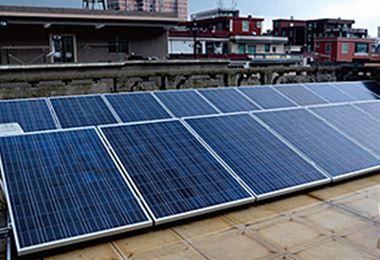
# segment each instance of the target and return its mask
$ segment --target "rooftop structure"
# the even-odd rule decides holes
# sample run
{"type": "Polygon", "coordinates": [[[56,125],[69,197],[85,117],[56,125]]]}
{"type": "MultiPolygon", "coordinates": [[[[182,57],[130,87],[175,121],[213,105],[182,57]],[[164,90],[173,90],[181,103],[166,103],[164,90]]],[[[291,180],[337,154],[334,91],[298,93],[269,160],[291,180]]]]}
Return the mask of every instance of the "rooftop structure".
{"type": "Polygon", "coordinates": [[[169,12],[161,13],[130,11],[128,13],[119,11],[45,8],[0,6],[1,25],[0,30],[3,37],[0,38],[0,64],[24,65],[37,63],[104,62],[113,62],[126,60],[133,56],[144,58],[163,58],[167,56],[167,30],[181,20],[175,12],[169,12]]]}
{"type": "Polygon", "coordinates": [[[191,15],[192,20],[198,20],[211,19],[223,17],[240,17],[240,11],[236,9],[218,8],[219,9],[215,9],[199,12],[191,15]]]}

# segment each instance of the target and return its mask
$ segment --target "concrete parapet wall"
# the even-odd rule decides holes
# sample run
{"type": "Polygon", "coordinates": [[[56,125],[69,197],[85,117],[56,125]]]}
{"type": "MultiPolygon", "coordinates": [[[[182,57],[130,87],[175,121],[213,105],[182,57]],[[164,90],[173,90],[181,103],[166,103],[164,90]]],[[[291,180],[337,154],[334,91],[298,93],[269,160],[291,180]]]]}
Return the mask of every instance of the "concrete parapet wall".
{"type": "Polygon", "coordinates": [[[270,84],[301,82],[314,82],[344,80],[369,79],[379,78],[379,68],[346,69],[342,67],[272,67],[243,69],[237,68],[228,68],[228,61],[177,61],[138,61],[125,63],[101,64],[46,65],[38,66],[0,67],[0,99],[32,97],[45,97],[50,96],[117,92],[140,91],[192,88],[270,84]]]}

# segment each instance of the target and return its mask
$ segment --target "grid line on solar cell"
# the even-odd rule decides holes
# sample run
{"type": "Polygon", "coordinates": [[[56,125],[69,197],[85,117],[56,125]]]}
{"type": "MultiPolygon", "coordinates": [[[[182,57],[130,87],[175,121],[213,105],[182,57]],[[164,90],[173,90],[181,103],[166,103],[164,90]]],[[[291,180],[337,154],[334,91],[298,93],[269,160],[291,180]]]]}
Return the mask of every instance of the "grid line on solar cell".
{"type": "Polygon", "coordinates": [[[51,98],[50,101],[55,112],[62,127],[63,128],[71,128],[102,125],[118,123],[116,119],[112,113],[109,109],[107,105],[103,100],[101,96],[97,95],[91,96],[73,96],[67,97],[51,98]]]}
{"type": "Polygon", "coordinates": [[[203,98],[200,94],[193,90],[182,90],[180,91],[173,91],[155,92],[154,95],[159,98],[162,103],[177,117],[183,117],[200,115],[215,114],[220,113],[215,109],[205,100],[203,98]]]}
{"type": "Polygon", "coordinates": [[[370,84],[369,83],[361,82],[346,82],[348,83],[342,82],[338,82],[340,83],[332,83],[334,87],[338,88],[341,91],[352,97],[356,100],[364,100],[362,101],[369,100],[375,100],[380,99],[380,97],[367,88],[366,84],[370,84]]]}
{"type": "Polygon", "coordinates": [[[273,87],[268,86],[266,87],[243,87],[238,89],[246,95],[256,103],[265,109],[271,109],[287,107],[293,107],[298,106],[286,97],[281,94],[281,92],[277,92],[273,87]]]}
{"type": "Polygon", "coordinates": [[[143,121],[156,120],[170,118],[172,117],[169,114],[159,103],[154,97],[151,93],[133,93],[129,94],[105,95],[106,98],[115,110],[123,122],[132,122],[143,121]]]}
{"type": "Polygon", "coordinates": [[[16,241],[17,248],[19,253],[29,253],[85,240],[92,239],[109,234],[119,233],[151,225],[151,222],[119,169],[111,157],[95,129],[87,129],[71,131],[54,131],[30,135],[24,135],[0,138],[1,168],[16,241]]]}
{"type": "Polygon", "coordinates": [[[380,124],[367,114],[362,112],[354,107],[350,105],[343,105],[341,106],[336,106],[316,108],[310,110],[315,113],[336,127],[341,131],[354,140],[371,151],[380,159],[380,124]]]}
{"type": "Polygon", "coordinates": [[[294,110],[271,112],[256,113],[255,115],[265,122],[269,126],[286,139],[328,173],[336,179],[350,176],[362,171],[380,166],[380,161],[373,156],[367,151],[358,146],[309,112],[304,109],[294,109],[294,110]]]}
{"type": "Polygon", "coordinates": [[[57,126],[52,115],[47,102],[46,99],[19,99],[21,100],[0,101],[0,123],[18,123],[22,128],[24,132],[33,132],[47,130],[52,130],[57,128],[57,126]]]}
{"type": "Polygon", "coordinates": [[[329,83],[320,83],[318,84],[304,84],[305,88],[322,97],[328,101],[337,103],[350,102],[357,100],[348,95],[343,92],[329,83]]]}
{"type": "Polygon", "coordinates": [[[318,95],[310,91],[301,85],[284,85],[282,86],[274,87],[275,89],[288,97],[288,98],[296,103],[301,106],[305,106],[323,104],[329,103],[327,101],[318,95]]]}
{"type": "Polygon", "coordinates": [[[253,198],[239,183],[178,120],[172,120],[163,122],[132,124],[108,127],[102,127],[101,130],[123,166],[134,183],[158,222],[173,218],[177,218],[189,216],[195,212],[200,212],[209,208],[230,204],[240,203],[244,201],[252,202],[253,198]]]}
{"type": "Polygon", "coordinates": [[[198,91],[213,104],[223,113],[229,113],[247,111],[259,110],[260,109],[249,100],[239,93],[236,89],[232,88],[214,88],[212,89],[203,89],[198,91]]]}
{"type": "Polygon", "coordinates": [[[328,183],[329,179],[301,157],[294,151],[281,141],[268,130],[263,127],[248,114],[243,114],[239,115],[219,116],[204,118],[185,119],[186,121],[197,133],[257,195],[265,197],[266,194],[274,194],[287,189],[298,188],[303,185],[306,186],[315,182],[324,181],[328,183]]]}
{"type": "Polygon", "coordinates": [[[373,117],[372,118],[376,119],[374,120],[380,121],[380,100],[379,102],[363,103],[359,104],[355,104],[355,108],[356,107],[360,109],[373,117]]]}

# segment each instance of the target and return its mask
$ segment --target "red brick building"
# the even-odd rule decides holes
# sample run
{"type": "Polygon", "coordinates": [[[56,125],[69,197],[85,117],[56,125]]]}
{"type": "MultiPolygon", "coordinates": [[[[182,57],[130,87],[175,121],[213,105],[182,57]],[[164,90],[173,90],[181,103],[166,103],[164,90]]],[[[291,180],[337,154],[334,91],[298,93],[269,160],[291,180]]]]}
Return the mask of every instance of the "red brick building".
{"type": "Polygon", "coordinates": [[[375,47],[376,40],[368,38],[344,38],[336,37],[334,38],[319,38],[315,39],[314,48],[314,57],[317,62],[328,62],[341,63],[364,62],[380,62],[380,53],[376,52],[375,47]]]}
{"type": "Polygon", "coordinates": [[[300,46],[304,47],[305,43],[306,25],[306,21],[304,20],[296,20],[292,18],[290,19],[281,19],[273,20],[273,35],[276,36],[287,37],[289,40],[288,44],[291,45],[296,46],[300,46]]]}

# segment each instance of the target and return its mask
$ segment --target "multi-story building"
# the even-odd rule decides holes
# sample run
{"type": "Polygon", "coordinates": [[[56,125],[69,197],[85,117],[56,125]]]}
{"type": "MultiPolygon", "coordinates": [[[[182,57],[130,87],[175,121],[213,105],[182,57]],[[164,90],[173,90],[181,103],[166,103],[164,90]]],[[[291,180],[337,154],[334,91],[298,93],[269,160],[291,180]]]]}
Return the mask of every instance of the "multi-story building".
{"type": "Polygon", "coordinates": [[[177,13],[139,11],[117,12],[110,10],[91,10],[4,6],[0,6],[0,64],[19,64],[90,62],[116,62],[138,58],[166,58],[168,54],[168,30],[183,20],[177,13]]]}
{"type": "Polygon", "coordinates": [[[337,18],[339,19],[326,19],[308,20],[306,24],[306,46],[308,52],[312,52],[314,48],[314,40],[318,38],[323,38],[327,37],[331,38],[333,37],[348,38],[364,38],[368,37],[368,31],[365,29],[357,29],[351,28],[355,22],[354,20],[348,20],[337,18]]]}
{"type": "Polygon", "coordinates": [[[316,38],[314,46],[314,56],[316,61],[319,62],[347,63],[358,62],[362,63],[369,62],[380,62],[380,51],[376,47],[376,39],[368,38],[328,37],[324,38],[316,38]]]}
{"type": "Polygon", "coordinates": [[[295,60],[289,58],[285,51],[285,45],[288,40],[286,37],[278,37],[262,35],[262,28],[263,18],[256,18],[251,16],[241,17],[238,10],[224,9],[217,9],[199,13],[192,15],[192,21],[183,24],[175,29],[171,30],[169,36],[169,53],[175,57],[194,57],[194,55],[199,58],[224,58],[233,60],[250,61],[251,63],[260,62],[261,64],[286,63],[295,60]]]}
{"type": "Polygon", "coordinates": [[[272,34],[275,36],[287,37],[289,39],[288,44],[294,46],[304,46],[305,42],[306,25],[306,21],[304,20],[296,20],[292,18],[290,19],[281,19],[273,20],[273,29],[272,34]]]}
{"type": "Polygon", "coordinates": [[[112,10],[129,11],[137,11],[157,13],[174,13],[183,20],[187,20],[188,16],[188,0],[108,0],[108,9],[112,10]]]}

